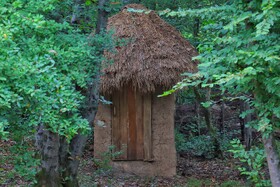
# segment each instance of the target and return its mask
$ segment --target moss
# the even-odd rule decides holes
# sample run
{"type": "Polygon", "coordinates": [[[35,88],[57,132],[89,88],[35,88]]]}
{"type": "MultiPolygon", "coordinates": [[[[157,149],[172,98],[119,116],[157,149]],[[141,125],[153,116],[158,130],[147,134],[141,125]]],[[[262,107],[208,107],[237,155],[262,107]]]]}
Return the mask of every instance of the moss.
{"type": "Polygon", "coordinates": [[[187,187],[194,187],[209,186],[213,186],[213,184],[211,180],[209,179],[203,179],[189,178],[187,182],[187,187]]]}
{"type": "Polygon", "coordinates": [[[243,186],[245,185],[241,183],[243,182],[231,180],[225,181],[220,184],[218,184],[216,183],[211,181],[211,179],[197,179],[192,177],[190,178],[189,178],[187,182],[185,187],[203,187],[201,186],[208,187],[226,187],[239,186],[243,186]]]}
{"type": "Polygon", "coordinates": [[[230,181],[226,181],[222,183],[221,183],[220,187],[226,187],[239,186],[243,186],[241,182],[240,181],[228,180],[230,181]]]}

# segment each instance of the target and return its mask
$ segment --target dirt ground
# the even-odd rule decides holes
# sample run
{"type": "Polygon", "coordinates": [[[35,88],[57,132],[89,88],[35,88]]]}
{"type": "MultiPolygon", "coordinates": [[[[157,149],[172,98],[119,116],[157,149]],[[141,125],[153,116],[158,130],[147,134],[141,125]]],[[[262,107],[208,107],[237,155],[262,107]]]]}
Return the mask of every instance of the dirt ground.
{"type": "Polygon", "coordinates": [[[119,171],[107,170],[98,170],[98,168],[94,162],[90,155],[86,156],[81,164],[79,177],[81,182],[81,186],[86,187],[97,186],[108,187],[106,186],[119,187],[153,187],[151,186],[160,187],[171,187],[176,186],[181,187],[198,187],[237,186],[246,186],[245,184],[244,177],[242,177],[236,167],[236,161],[232,159],[211,159],[199,158],[188,155],[183,155],[179,156],[178,160],[177,171],[177,175],[171,178],[153,177],[142,177],[127,173],[123,173],[119,171]]]}
{"type": "MultiPolygon", "coordinates": [[[[109,168],[105,169],[98,168],[92,157],[93,153],[89,146],[88,147],[81,162],[79,176],[81,187],[135,187],[171,187],[175,186],[194,187],[238,186],[246,186],[244,182],[244,177],[241,177],[237,169],[237,161],[230,159],[208,159],[196,157],[187,154],[178,156],[177,163],[177,175],[171,178],[153,177],[141,177],[131,174],[110,170],[109,168]]],[[[0,141],[1,150],[0,155],[1,160],[0,165],[0,187],[21,187],[30,186],[30,181],[16,175],[8,180],[7,178],[12,171],[14,167],[9,161],[12,159],[12,155],[7,149],[16,142],[10,141],[0,141]],[[7,158],[8,160],[4,160],[1,158],[7,158]]]]}
{"type": "MultiPolygon", "coordinates": [[[[244,177],[241,177],[240,174],[236,168],[238,164],[236,160],[230,159],[208,159],[196,157],[187,154],[178,156],[177,171],[177,175],[171,178],[153,177],[140,177],[132,174],[115,171],[108,169],[110,168],[104,169],[98,167],[92,156],[94,152],[88,147],[81,162],[79,174],[80,183],[82,187],[92,187],[97,186],[104,187],[108,186],[117,187],[150,187],[154,186],[158,187],[181,186],[191,186],[189,187],[198,186],[196,187],[205,186],[213,187],[220,186],[246,186],[244,182],[244,177]]],[[[7,160],[0,163],[0,187],[21,186],[30,186],[28,181],[22,177],[16,176],[7,180],[5,179],[13,169],[15,167],[7,160]]],[[[1,149],[0,154],[1,158],[8,158],[11,160],[11,154],[7,149],[15,143],[11,141],[0,141],[1,149]]]]}
{"type": "Polygon", "coordinates": [[[203,186],[213,187],[216,186],[246,186],[238,171],[233,168],[232,167],[230,162],[219,160],[206,161],[198,160],[190,160],[186,161],[185,157],[178,160],[183,164],[178,166],[178,174],[172,178],[152,177],[140,177],[132,174],[118,173],[109,172],[107,173],[96,175],[92,172],[92,167],[88,166],[83,168],[80,176],[81,186],[87,187],[94,186],[100,186],[105,187],[105,186],[128,187],[145,187],[156,186],[160,187],[177,186],[191,186],[189,187],[198,186],[196,187],[203,186]],[[184,167],[188,167],[185,170],[184,167]],[[192,163],[188,162],[192,161],[192,163]]]}

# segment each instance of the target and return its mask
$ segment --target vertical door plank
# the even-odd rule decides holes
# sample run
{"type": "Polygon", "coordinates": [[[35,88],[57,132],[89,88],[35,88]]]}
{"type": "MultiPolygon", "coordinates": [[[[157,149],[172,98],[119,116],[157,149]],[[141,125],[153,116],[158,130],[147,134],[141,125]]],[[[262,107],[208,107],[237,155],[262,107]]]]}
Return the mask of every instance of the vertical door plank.
{"type": "MultiPolygon", "coordinates": [[[[119,92],[115,92],[112,96],[112,102],[113,102],[111,110],[112,120],[112,145],[115,146],[114,152],[119,151],[120,151],[121,147],[120,140],[121,136],[119,119],[120,115],[119,111],[120,109],[120,105],[119,101],[120,97],[119,96],[119,92]]],[[[119,158],[114,158],[117,159],[119,158]]]]}
{"type": "Polygon", "coordinates": [[[136,121],[136,105],[135,92],[132,86],[130,84],[127,89],[128,93],[127,92],[128,105],[129,110],[128,112],[129,124],[129,128],[128,147],[128,159],[130,160],[134,160],[136,159],[137,151],[137,140],[136,121]]]}
{"type": "Polygon", "coordinates": [[[149,161],[153,160],[152,159],[152,105],[152,101],[151,94],[145,94],[143,97],[143,117],[144,135],[144,160],[149,161]]]}
{"type": "Polygon", "coordinates": [[[119,115],[120,125],[119,130],[121,134],[120,139],[120,144],[122,153],[123,152],[120,156],[120,159],[125,160],[127,159],[128,140],[128,108],[127,95],[127,91],[125,86],[120,92],[120,117],[119,115]]]}
{"type": "Polygon", "coordinates": [[[136,127],[137,135],[137,155],[136,159],[139,160],[143,160],[144,158],[144,145],[143,128],[143,103],[142,94],[138,91],[136,89],[136,123],[137,129],[136,127]]]}

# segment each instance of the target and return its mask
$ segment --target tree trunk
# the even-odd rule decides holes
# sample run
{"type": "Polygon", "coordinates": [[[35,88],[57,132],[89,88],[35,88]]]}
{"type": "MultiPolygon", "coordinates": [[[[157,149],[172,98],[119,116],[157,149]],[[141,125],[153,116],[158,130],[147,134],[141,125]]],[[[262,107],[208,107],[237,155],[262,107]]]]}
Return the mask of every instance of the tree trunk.
{"type": "Polygon", "coordinates": [[[71,24],[79,24],[81,19],[80,15],[83,10],[84,9],[82,5],[83,3],[83,1],[81,0],[74,0],[73,12],[71,20],[71,24]]]}
{"type": "MultiPolygon", "coordinates": [[[[248,127],[246,127],[246,124],[252,121],[252,114],[247,114],[243,120],[242,118],[240,119],[241,129],[242,141],[245,146],[246,150],[250,150],[252,143],[252,128],[248,127]]],[[[248,103],[243,101],[241,101],[240,108],[240,113],[244,112],[251,109],[248,103]]]]}
{"type": "MultiPolygon", "coordinates": [[[[61,137],[57,134],[44,129],[44,125],[40,125],[37,131],[36,138],[36,144],[41,155],[41,166],[42,170],[38,173],[37,178],[38,183],[37,186],[54,187],[58,187],[62,186],[67,187],[78,187],[79,185],[77,176],[78,174],[78,169],[81,157],[87,140],[86,136],[79,133],[71,140],[70,144],[68,144],[65,137],[61,137]]],[[[99,96],[99,73],[92,77],[92,82],[89,83],[87,90],[82,90],[86,98],[86,100],[81,113],[84,118],[88,120],[89,124],[92,125],[97,111],[99,96]]],[[[106,3],[109,3],[109,0],[99,0],[99,6],[98,19],[97,24],[96,33],[99,34],[101,30],[106,29],[107,22],[107,18],[109,13],[105,11],[104,7],[106,3]]],[[[82,1],[76,0],[80,3],[82,1]]],[[[102,55],[103,51],[99,53],[102,55]]]]}
{"type": "Polygon", "coordinates": [[[267,138],[263,138],[263,141],[266,154],[269,171],[270,177],[272,184],[273,187],[279,187],[280,185],[280,164],[279,155],[277,154],[276,147],[274,140],[273,135],[271,135],[267,138]]]}
{"type": "MultiPolygon", "coordinates": [[[[199,43],[199,37],[198,39],[200,28],[200,21],[199,17],[194,17],[193,24],[194,22],[193,27],[193,32],[194,42],[194,46],[197,47],[199,43]]],[[[201,6],[199,6],[199,1],[195,0],[197,1],[194,1],[194,8],[197,9],[201,6]]]]}
{"type": "MultiPolygon", "coordinates": [[[[66,179],[63,186],[68,187],[74,187],[79,186],[77,175],[78,175],[78,169],[81,157],[88,137],[79,133],[72,139],[69,146],[65,140],[66,139],[61,139],[61,148],[60,150],[61,160],[60,164],[63,169],[61,170],[63,171],[62,175],[64,179],[66,179]]],[[[88,86],[88,90],[86,91],[86,95],[85,95],[87,99],[85,102],[85,106],[84,107],[81,111],[82,116],[86,119],[90,125],[92,125],[97,111],[99,97],[98,84],[98,79],[94,81],[94,78],[92,82],[88,86]]],[[[99,75],[96,76],[99,77],[99,75]]]]}
{"type": "Polygon", "coordinates": [[[59,161],[59,150],[60,144],[59,139],[59,135],[50,131],[45,129],[44,125],[40,125],[37,132],[36,137],[36,144],[38,149],[41,154],[41,170],[36,176],[36,178],[38,182],[35,186],[56,187],[62,186],[60,184],[59,161]]]}
{"type": "MultiPolygon", "coordinates": [[[[67,179],[64,185],[66,187],[75,187],[79,186],[77,175],[78,175],[78,169],[81,157],[87,140],[86,136],[79,133],[79,134],[74,137],[71,141],[69,148],[70,153],[65,166],[64,171],[65,169],[64,175],[65,179],[67,176],[67,179]]],[[[85,95],[87,100],[86,100],[84,108],[81,111],[82,116],[87,119],[90,125],[92,125],[97,112],[99,97],[99,82],[100,76],[98,72],[92,79],[92,83],[89,83],[88,88],[85,95]]],[[[101,30],[106,30],[107,23],[109,12],[105,11],[104,6],[106,6],[106,3],[109,3],[109,0],[100,0],[98,4],[99,9],[98,10],[98,17],[96,30],[96,34],[100,34],[101,30]]],[[[99,54],[103,56],[102,52],[99,54]]],[[[97,67],[99,72],[99,67],[97,67]]]]}
{"type": "Polygon", "coordinates": [[[201,135],[200,130],[200,108],[199,110],[200,105],[198,100],[196,100],[195,103],[195,110],[196,122],[196,126],[198,133],[199,137],[201,135]]]}
{"type": "Polygon", "coordinates": [[[82,157],[83,150],[86,143],[87,137],[83,135],[79,134],[72,139],[72,140],[69,147],[70,152],[63,168],[64,170],[63,177],[66,179],[63,185],[63,186],[68,187],[78,187],[79,185],[78,179],[77,177],[78,173],[78,169],[81,157],[82,157]]]}
{"type": "Polygon", "coordinates": [[[106,4],[107,4],[111,1],[107,0],[99,0],[98,5],[98,17],[97,21],[96,34],[99,34],[101,31],[106,29],[108,19],[109,11],[108,13],[105,9],[106,4]]]}
{"type": "MultiPolygon", "coordinates": [[[[202,106],[201,109],[203,113],[206,125],[210,135],[214,142],[215,150],[216,157],[217,156],[223,157],[222,151],[220,150],[220,146],[217,135],[217,131],[212,124],[211,115],[211,109],[210,107],[206,108],[202,106]]],[[[199,103],[203,102],[210,101],[211,92],[211,88],[207,88],[205,97],[203,98],[197,89],[198,88],[194,88],[194,91],[196,99],[200,102],[199,103]]]]}
{"type": "Polygon", "coordinates": [[[225,125],[225,108],[224,95],[222,95],[221,112],[220,110],[220,114],[221,117],[220,122],[220,128],[219,130],[221,135],[222,133],[223,135],[224,131],[225,126],[224,128],[225,125]]]}
{"type": "MultiPolygon", "coordinates": [[[[244,141],[246,148],[246,150],[250,150],[252,145],[252,128],[247,126],[246,125],[250,122],[252,121],[252,115],[251,113],[247,115],[246,116],[244,119],[244,125],[245,123],[244,132],[244,140],[246,141],[244,141]]],[[[250,110],[250,107],[248,103],[245,103],[245,111],[250,110]]]]}

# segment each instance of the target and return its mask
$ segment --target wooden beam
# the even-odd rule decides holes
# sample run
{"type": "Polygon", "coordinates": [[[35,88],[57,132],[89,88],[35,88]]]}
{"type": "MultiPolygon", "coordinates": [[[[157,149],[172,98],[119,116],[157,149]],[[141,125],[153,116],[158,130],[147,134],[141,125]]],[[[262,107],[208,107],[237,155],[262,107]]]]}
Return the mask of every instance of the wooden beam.
{"type": "Polygon", "coordinates": [[[144,136],[144,160],[147,161],[152,161],[153,157],[152,152],[152,101],[151,94],[147,94],[143,96],[143,118],[144,136]]]}

